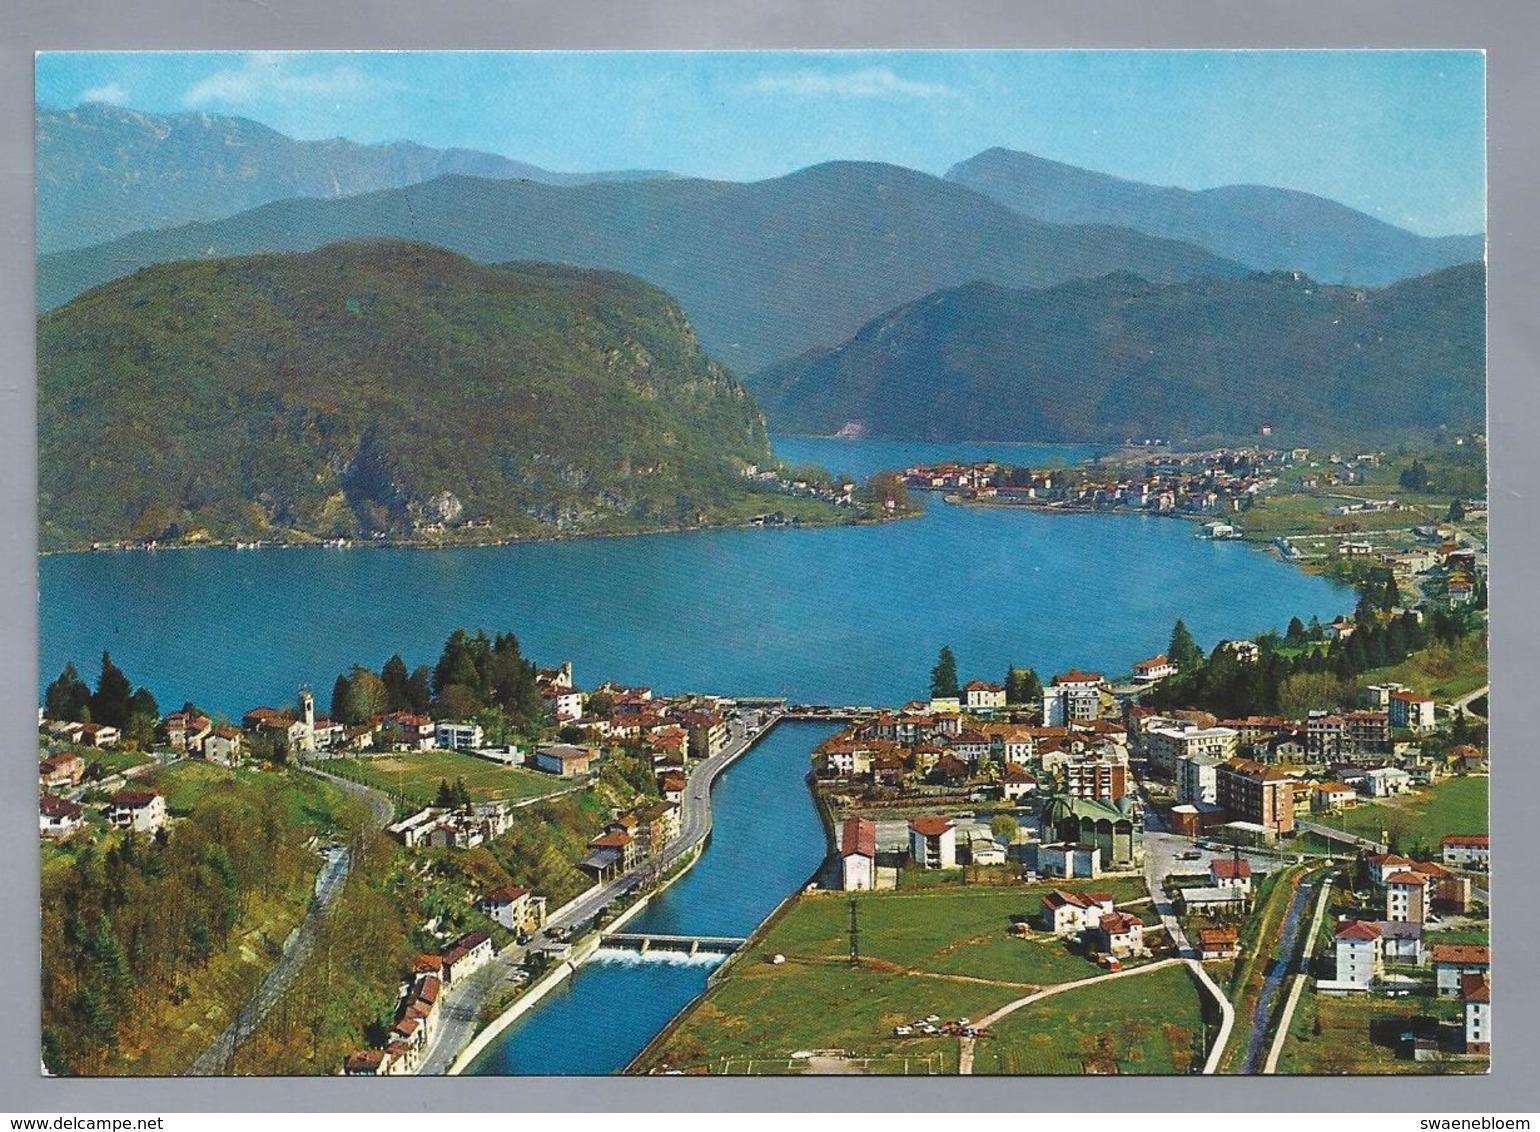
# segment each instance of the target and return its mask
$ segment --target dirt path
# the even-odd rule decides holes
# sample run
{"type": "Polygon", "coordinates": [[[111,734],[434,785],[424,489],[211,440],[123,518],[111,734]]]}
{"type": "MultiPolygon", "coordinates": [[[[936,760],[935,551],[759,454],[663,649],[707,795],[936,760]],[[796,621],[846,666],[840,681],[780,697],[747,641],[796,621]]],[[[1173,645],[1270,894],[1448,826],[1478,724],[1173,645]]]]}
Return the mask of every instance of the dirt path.
{"type": "MultiPolygon", "coordinates": [[[[1138,976],[1184,962],[1178,958],[1170,958],[1128,970],[1095,976],[1068,983],[1054,985],[1010,1002],[972,1023],[976,1029],[986,1029],[1005,1017],[1026,1006],[1046,998],[1090,985],[1138,976]]],[[[960,1039],[959,1062],[959,1075],[971,1075],[973,1070],[975,1039],[964,1037],[960,1039]]]]}

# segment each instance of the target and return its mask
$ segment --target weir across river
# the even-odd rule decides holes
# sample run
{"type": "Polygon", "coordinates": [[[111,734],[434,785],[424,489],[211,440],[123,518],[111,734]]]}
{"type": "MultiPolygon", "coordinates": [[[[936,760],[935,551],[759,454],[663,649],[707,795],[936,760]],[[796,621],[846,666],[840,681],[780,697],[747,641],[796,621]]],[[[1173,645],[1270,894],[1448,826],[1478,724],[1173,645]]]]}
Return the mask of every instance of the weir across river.
{"type": "Polygon", "coordinates": [[[733,954],[747,941],[744,937],[677,935],[653,933],[601,933],[601,946],[634,949],[644,954],[652,950],[681,951],[693,955],[703,952],[733,954]]]}

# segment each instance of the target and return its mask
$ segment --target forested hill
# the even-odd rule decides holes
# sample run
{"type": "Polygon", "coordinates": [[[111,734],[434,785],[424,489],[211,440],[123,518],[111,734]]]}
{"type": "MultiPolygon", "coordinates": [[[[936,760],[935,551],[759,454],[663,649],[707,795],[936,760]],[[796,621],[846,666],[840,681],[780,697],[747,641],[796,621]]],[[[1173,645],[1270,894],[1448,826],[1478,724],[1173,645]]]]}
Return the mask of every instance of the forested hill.
{"type": "Polygon", "coordinates": [[[740,466],[771,458],[761,415],[745,388],[702,352],[680,308],[665,293],[626,275],[534,264],[484,266],[428,245],[382,241],[329,246],[311,253],[178,263],[152,268],[84,295],[38,321],[41,543],[46,549],[145,538],[260,538],[287,534],[406,538],[474,525],[480,539],[527,532],[661,528],[710,518],[741,495],[740,466]]]}
{"type": "Polygon", "coordinates": [[[992,439],[1120,442],[1127,438],[1193,439],[1253,435],[1262,421],[1293,437],[1367,437],[1485,427],[1485,269],[1472,263],[1376,290],[1324,286],[1294,272],[1160,286],[1123,274],[1036,291],[977,284],[940,291],[874,319],[848,342],[746,378],[777,432],[827,434],[853,423],[872,436],[937,440],[992,439]]]}

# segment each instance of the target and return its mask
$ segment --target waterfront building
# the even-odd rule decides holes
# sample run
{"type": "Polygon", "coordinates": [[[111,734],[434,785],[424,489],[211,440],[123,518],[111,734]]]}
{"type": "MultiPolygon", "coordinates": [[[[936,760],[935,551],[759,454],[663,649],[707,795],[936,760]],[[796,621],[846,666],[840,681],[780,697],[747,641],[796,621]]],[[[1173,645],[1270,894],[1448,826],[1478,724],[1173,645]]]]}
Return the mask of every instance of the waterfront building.
{"type": "Polygon", "coordinates": [[[968,683],[963,689],[966,706],[970,712],[982,711],[987,713],[1006,707],[1006,692],[1003,685],[974,680],[968,683]]]}

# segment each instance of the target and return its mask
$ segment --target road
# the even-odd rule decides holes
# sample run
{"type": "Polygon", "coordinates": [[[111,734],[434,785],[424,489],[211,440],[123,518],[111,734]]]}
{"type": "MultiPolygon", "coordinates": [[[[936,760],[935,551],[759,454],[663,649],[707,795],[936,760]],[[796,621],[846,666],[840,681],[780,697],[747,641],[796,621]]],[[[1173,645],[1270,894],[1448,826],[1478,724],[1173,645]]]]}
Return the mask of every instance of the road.
{"type": "Polygon", "coordinates": [[[1469,715],[1474,715],[1469,705],[1475,700],[1489,693],[1489,684],[1483,686],[1452,701],[1450,705],[1451,713],[1462,711],[1469,715]]]}
{"type": "Polygon", "coordinates": [[[1331,840],[1366,849],[1376,854],[1388,853],[1388,845],[1348,833],[1343,830],[1311,821],[1296,820],[1296,828],[1316,834],[1331,840]]]}
{"type": "MultiPolygon", "coordinates": [[[[278,961],[237,1014],[235,1019],[198,1057],[187,1071],[188,1075],[203,1076],[227,1073],[235,1053],[277,1003],[309,958],[326,914],[341,892],[352,865],[352,849],[339,847],[325,851],[325,863],[315,883],[313,896],[304,918],[285,941],[278,961]]],[[[370,821],[373,829],[382,829],[393,818],[394,808],[388,797],[378,791],[308,768],[304,768],[355,795],[366,798],[370,807],[370,821]]]]}
{"type": "Polygon", "coordinates": [[[269,972],[255,992],[239,1010],[235,1019],[192,1064],[187,1071],[187,1075],[204,1076],[228,1073],[233,1055],[277,1003],[307,961],[312,951],[327,909],[340,893],[351,866],[351,852],[346,849],[327,850],[327,859],[315,883],[314,895],[305,917],[286,939],[278,962],[269,972]]]}
{"type": "Polygon", "coordinates": [[[783,713],[774,710],[760,728],[749,728],[735,721],[723,750],[698,764],[691,770],[681,802],[680,835],[667,845],[662,855],[615,879],[554,913],[544,928],[524,945],[511,945],[469,979],[446,989],[436,1029],[417,1070],[418,1075],[444,1075],[479,1030],[481,1007],[497,986],[522,969],[529,950],[552,939],[552,932],[588,922],[615,899],[629,893],[649,875],[664,875],[706,840],[711,830],[710,788],[718,774],[779,722],[783,713]]]}
{"type": "Polygon", "coordinates": [[[1180,852],[1190,850],[1190,841],[1177,835],[1150,829],[1150,825],[1160,822],[1154,808],[1147,804],[1145,810],[1147,826],[1145,840],[1145,879],[1154,909],[1160,916],[1172,943],[1197,980],[1220,1010],[1221,1024],[1202,1071],[1206,1074],[1214,1074],[1233,1030],[1235,1021],[1234,1007],[1204,967],[1195,948],[1189,942],[1176,915],[1173,903],[1165,894],[1163,881],[1166,875],[1178,870],[1174,866],[1180,852]]]}

